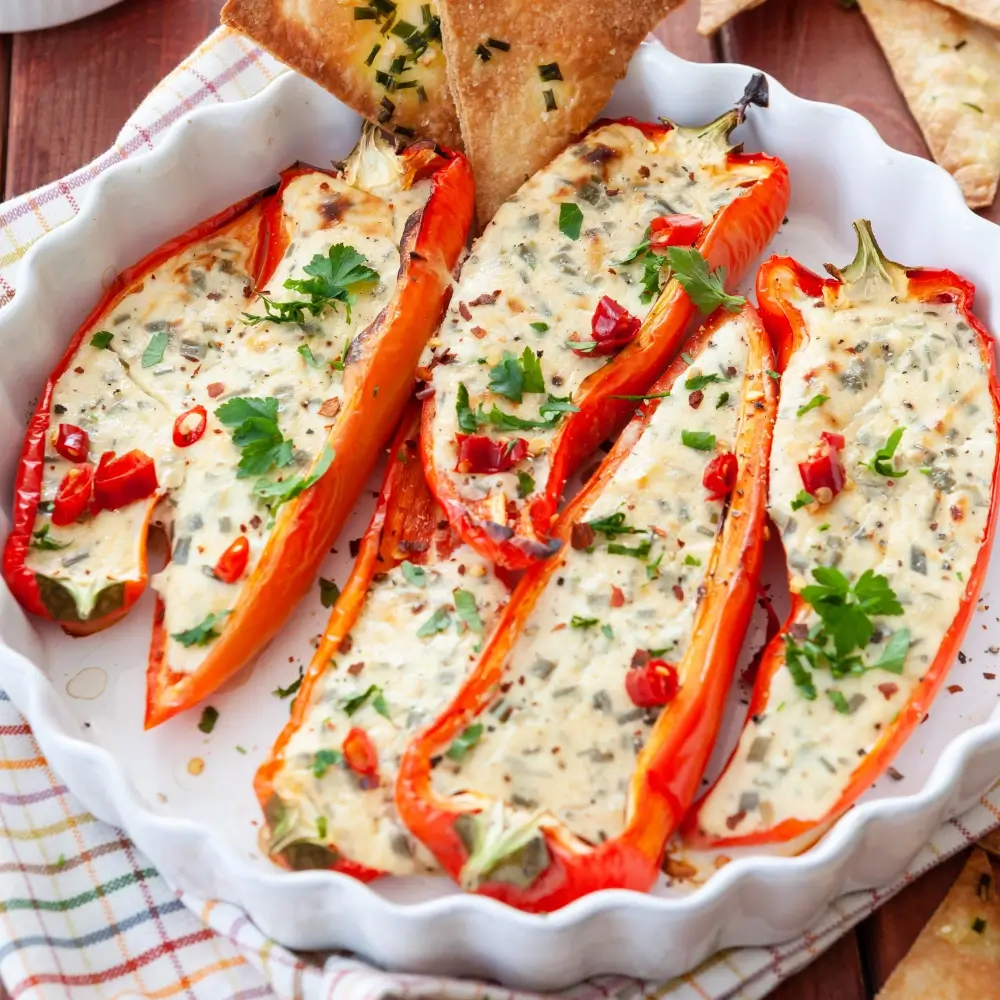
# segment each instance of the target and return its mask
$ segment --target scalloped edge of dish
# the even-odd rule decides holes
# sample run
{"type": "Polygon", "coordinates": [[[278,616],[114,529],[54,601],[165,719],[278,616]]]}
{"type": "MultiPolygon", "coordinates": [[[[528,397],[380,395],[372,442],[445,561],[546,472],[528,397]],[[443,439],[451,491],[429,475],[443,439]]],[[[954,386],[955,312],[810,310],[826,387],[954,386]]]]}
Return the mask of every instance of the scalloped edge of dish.
{"type": "MultiPolygon", "coordinates": [[[[494,978],[512,986],[551,990],[595,975],[617,973],[655,980],[680,975],[722,947],[774,944],[800,933],[836,895],[893,881],[942,823],[973,803],[1000,770],[1000,714],[950,740],[918,794],[864,802],[843,817],[819,844],[800,857],[747,857],[734,860],[693,893],[669,898],[617,890],[600,891],[547,916],[529,915],[480,896],[453,895],[421,902],[398,902],[336,872],[267,872],[251,866],[206,825],[153,813],[110,753],[77,735],[77,725],[33,656],[38,657],[38,639],[4,586],[0,595],[0,680],[27,719],[52,767],[94,815],[125,829],[171,883],[200,897],[225,899],[242,906],[263,931],[288,947],[311,950],[346,947],[395,970],[494,978]]],[[[318,101],[338,120],[356,121],[334,98],[289,72],[247,101],[189,112],[158,147],[101,175],[83,202],[80,215],[33,246],[22,266],[18,296],[0,315],[0,343],[45,313],[46,275],[85,244],[91,255],[127,264],[138,239],[129,234],[131,193],[146,179],[164,176],[230,141],[256,135],[246,156],[275,157],[266,134],[269,123],[318,101]]],[[[955,182],[935,164],[888,148],[868,122],[853,111],[799,99],[771,79],[771,125],[794,141],[820,143],[834,167],[842,159],[845,169],[826,197],[844,196],[845,174],[853,186],[870,183],[873,216],[893,218],[904,232],[912,221],[886,214],[917,202],[925,209],[919,224],[932,234],[949,232],[969,247],[969,261],[1000,258],[1000,229],[968,211],[955,182]]],[[[743,66],[690,64],[653,45],[645,45],[633,60],[628,80],[650,104],[652,82],[678,99],[692,119],[741,91],[751,70],[743,66]]],[[[165,236],[210,213],[210,194],[175,190],[162,201],[183,204],[182,219],[165,236]]],[[[23,431],[14,400],[0,401],[0,439],[23,431]]],[[[1000,313],[1000,282],[970,263],[966,273],[979,273],[984,299],[1000,313]]],[[[179,217],[161,208],[144,244],[150,244],[179,217]]],[[[87,293],[79,289],[64,311],[85,313],[87,293]]],[[[649,112],[618,92],[610,107],[628,99],[630,114],[649,112]]],[[[260,164],[244,172],[268,177],[260,164]]]]}

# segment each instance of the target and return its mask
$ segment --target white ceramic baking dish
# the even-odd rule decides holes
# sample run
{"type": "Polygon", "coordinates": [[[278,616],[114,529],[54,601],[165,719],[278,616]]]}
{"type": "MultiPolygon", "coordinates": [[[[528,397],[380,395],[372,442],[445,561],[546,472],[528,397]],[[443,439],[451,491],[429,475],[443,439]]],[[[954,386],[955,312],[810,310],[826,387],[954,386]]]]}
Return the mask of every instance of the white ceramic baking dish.
{"type": "MultiPolygon", "coordinates": [[[[265,932],[294,949],[349,948],[392,968],[493,978],[518,986],[551,990],[602,972],[661,979],[683,972],[720,947],[773,943],[798,934],[836,894],[893,881],[937,827],[965,807],[1000,773],[1000,681],[993,679],[1000,629],[992,604],[1000,579],[1000,560],[994,559],[982,601],[951,679],[962,690],[943,694],[895,764],[903,780],[882,779],[816,848],[797,858],[739,857],[697,889],[660,888],[650,896],[621,891],[599,892],[549,916],[526,915],[486,899],[462,895],[442,879],[385,880],[370,887],[329,872],[288,873],[274,868],[258,851],[259,812],[250,787],[254,770],[287,717],[288,704],[270,693],[293,679],[327,617],[317,595],[306,600],[254,669],[212,699],[221,716],[210,737],[197,730],[197,710],[148,733],[142,731],[145,662],[152,603],[148,595],[125,622],[92,638],[73,640],[23,614],[4,588],[0,593],[0,682],[29,720],[50,763],[93,814],[124,828],[169,880],[201,897],[223,898],[242,905],[265,932]],[[186,766],[193,756],[205,760],[204,772],[193,777],[186,766]]],[[[112,168],[97,181],[78,218],[41,240],[24,261],[17,298],[0,315],[0,489],[6,517],[26,415],[49,370],[111,275],[174,234],[276,178],[277,170],[298,159],[320,163],[346,155],[358,134],[359,120],[334,98],[289,72],[252,100],[193,112],[153,151],[112,168]]],[[[851,220],[869,216],[885,251],[896,261],[951,267],[977,283],[979,314],[1000,331],[1000,230],[967,210],[951,178],[934,164],[888,149],[868,123],[851,111],[798,99],[773,82],[771,110],[753,110],[739,138],[785,159],[793,177],[790,216],[771,247],[818,269],[826,259],[845,264],[853,255],[851,220]]],[[[607,112],[699,124],[716,116],[739,96],[752,71],[741,66],[688,64],[652,44],[638,53],[607,112]]],[[[366,495],[323,574],[343,583],[349,569],[348,540],[361,534],[373,501],[366,495]]],[[[743,707],[735,690],[725,736],[734,737],[743,707]]]]}

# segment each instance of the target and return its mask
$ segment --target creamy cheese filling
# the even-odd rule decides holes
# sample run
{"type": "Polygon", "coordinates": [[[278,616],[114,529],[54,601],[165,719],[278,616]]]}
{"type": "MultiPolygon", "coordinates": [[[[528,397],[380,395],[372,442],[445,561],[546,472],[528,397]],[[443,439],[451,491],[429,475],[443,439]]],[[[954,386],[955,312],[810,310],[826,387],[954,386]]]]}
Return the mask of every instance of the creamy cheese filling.
{"type": "MultiPolygon", "coordinates": [[[[342,302],[303,323],[247,322],[245,314],[264,315],[263,301],[252,297],[251,263],[256,231],[240,240],[215,237],[191,247],[161,265],[93,328],[114,334],[107,351],[93,348],[90,332],[53,393],[52,436],[61,422],[79,424],[91,435],[90,460],[95,462],[103,451],[141,449],[155,460],[159,485],[167,491],[154,516],[171,537],[171,561],[151,582],[166,604],[167,662],[178,673],[195,671],[211,647],[179,642],[172,637],[231,610],[266,544],[274,519],[255,491],[261,475],[237,476],[241,450],[215,414],[219,406],[236,397],[277,399],[277,424],[284,439],[292,442],[292,462],[263,477],[271,481],[306,476],[320,455],[343,401],[343,359],[351,339],[374,321],[392,297],[400,264],[399,245],[407,219],[425,203],[431,186],[426,181],[387,200],[374,197],[324,173],[307,173],[288,183],[283,196],[283,222],[290,246],[266,289],[267,298],[280,303],[304,298],[303,294],[283,287],[286,279],[307,277],[302,268],[340,243],[362,254],[379,279],[358,293],[349,318],[342,302]],[[248,570],[235,584],[220,581],[213,570],[220,557],[240,535],[249,539],[248,570]],[[180,449],[172,444],[174,419],[200,404],[207,412],[206,432],[198,442],[180,449]]],[[[31,550],[28,567],[54,576],[79,597],[84,612],[104,587],[120,579],[139,579],[144,531],[137,504],[49,532],[68,548],[55,551],[31,550]]],[[[58,458],[47,463],[42,499],[51,500],[71,463],[58,458]]],[[[41,514],[36,530],[48,523],[41,514]]]]}
{"type": "MultiPolygon", "coordinates": [[[[720,836],[743,836],[791,819],[818,820],[835,805],[855,768],[891,724],[931,664],[968,585],[986,528],[996,450],[995,418],[987,374],[974,333],[952,305],[908,301],[817,304],[803,295],[800,302],[809,336],[785,371],[771,459],[770,512],[781,532],[795,591],[812,582],[814,568],[835,566],[854,583],[867,569],[885,576],[903,608],[903,614],[873,618],[877,634],[862,655],[869,666],[881,658],[893,634],[908,628],[911,643],[900,673],[877,668],[839,678],[818,669],[811,673],[818,696],[808,701],[784,665],[771,682],[766,710],[749,721],[730,764],[707,798],[699,816],[701,828],[720,836]],[[824,430],[842,434],[846,442],[842,457],[848,485],[830,503],[791,507],[803,486],[798,467],[824,430]],[[897,428],[904,429],[892,461],[897,478],[879,475],[866,466],[897,428]],[[830,398],[800,413],[821,395],[830,398]]],[[[809,605],[802,623],[810,628],[820,619],[809,605]]]]}
{"type": "MultiPolygon", "coordinates": [[[[572,398],[586,377],[610,361],[608,357],[578,356],[569,341],[591,342],[593,315],[601,296],[609,296],[636,317],[645,317],[655,296],[644,293],[644,255],[627,264],[619,263],[642,242],[647,225],[658,216],[677,213],[693,214],[708,223],[718,210],[742,194],[740,187],[761,177],[765,167],[727,164],[725,142],[677,129],[650,140],[636,127],[614,123],[595,130],[530,179],[496,215],[466,261],[434,351],[441,357],[446,350],[449,363],[434,366],[436,412],[432,429],[436,468],[452,479],[461,496],[473,501],[501,493],[511,501],[519,496],[518,471],[529,473],[541,489],[549,473],[547,450],[561,420],[557,417],[550,426],[512,432],[529,440],[529,455],[511,472],[490,475],[455,473],[459,427],[455,408],[460,383],[468,389],[472,410],[482,403],[488,412],[494,404],[505,413],[532,420],[549,416],[541,409],[549,397],[572,398]],[[488,388],[492,369],[508,353],[520,358],[527,347],[538,355],[545,391],[525,393],[520,403],[488,388]],[[582,213],[577,239],[559,221],[567,210],[582,213]]],[[[488,425],[478,432],[505,435],[488,425]]],[[[496,520],[505,521],[501,499],[496,520]]]]}
{"type": "Polygon", "coordinates": [[[636,532],[578,538],[558,557],[561,562],[531,612],[509,658],[497,698],[478,719],[486,726],[481,740],[462,761],[442,760],[434,772],[434,785],[441,795],[469,790],[501,800],[524,819],[543,810],[554,815],[578,835],[596,844],[621,832],[624,825],[627,793],[636,758],[658,713],[635,706],[625,691],[625,677],[637,652],[646,651],[673,663],[682,657],[690,641],[702,585],[721,524],[723,501],[710,499],[702,481],[708,463],[720,452],[733,452],[737,430],[739,397],[747,356],[747,333],[742,319],[723,325],[677,382],[672,396],[662,400],[641,437],[586,515],[586,524],[599,526],[611,517],[636,532]],[[700,434],[704,451],[682,443],[684,431],[700,434]],[[683,388],[686,380],[716,376],[694,392],[683,388]]]}
{"type": "Polygon", "coordinates": [[[462,545],[447,558],[424,567],[398,566],[376,579],[350,636],[350,648],[338,656],[316,687],[305,723],[294,733],[285,750],[283,766],[274,779],[275,793],[295,819],[286,821],[284,843],[313,842],[332,845],[348,859],[399,875],[439,870],[431,854],[408,833],[395,812],[394,794],[398,763],[407,742],[417,729],[429,724],[450,699],[470,669],[507,593],[475,551],[462,545]],[[377,750],[380,782],[369,788],[340,758],[344,739],[353,726],[365,730],[377,750]],[[472,596],[481,625],[471,628],[456,612],[456,590],[472,596]],[[368,698],[349,714],[352,700],[370,691],[368,698]],[[336,763],[324,763],[324,755],[333,752],[336,763]]]}

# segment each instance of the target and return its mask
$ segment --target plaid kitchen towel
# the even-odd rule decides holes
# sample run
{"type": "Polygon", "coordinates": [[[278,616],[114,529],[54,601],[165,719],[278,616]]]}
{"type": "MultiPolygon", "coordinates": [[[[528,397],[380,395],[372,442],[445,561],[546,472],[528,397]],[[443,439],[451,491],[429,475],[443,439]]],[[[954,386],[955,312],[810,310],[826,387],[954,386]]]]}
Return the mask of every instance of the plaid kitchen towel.
{"type": "MultiPolygon", "coordinates": [[[[527,996],[480,983],[395,974],[342,955],[304,960],[264,937],[237,906],[175,893],[121,832],[89,816],[47,765],[26,723],[0,691],[0,978],[14,1000],[125,998],[204,1000],[348,1000],[407,996],[452,1000],[527,1000],[527,996]]],[[[33,242],[77,213],[80,197],[100,172],[155,145],[173,123],[194,107],[249,98],[285,69],[240,37],[220,29],[154,91],[126,125],[113,149],[71,176],[0,206],[0,306],[14,296],[19,261],[33,242]]],[[[946,825],[918,857],[903,880],[879,892],[859,892],[838,900],[806,935],[777,948],[731,950],[715,956],[693,973],[671,983],[653,984],[614,976],[592,981],[559,994],[567,1000],[636,1000],[653,996],[667,1000],[752,1000],[766,995],[780,981],[803,966],[910,880],[1000,823],[1000,785],[958,821],[946,825]]]]}

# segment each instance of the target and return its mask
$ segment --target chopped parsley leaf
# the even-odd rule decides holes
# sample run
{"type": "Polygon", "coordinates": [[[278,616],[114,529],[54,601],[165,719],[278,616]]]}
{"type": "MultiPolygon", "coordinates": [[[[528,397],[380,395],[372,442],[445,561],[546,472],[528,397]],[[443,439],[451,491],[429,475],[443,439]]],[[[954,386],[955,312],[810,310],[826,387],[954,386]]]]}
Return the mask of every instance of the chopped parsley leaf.
{"type": "Polygon", "coordinates": [[[614,636],[613,635],[613,631],[610,625],[604,623],[601,627],[601,632],[607,639],[612,640],[614,636]]]}
{"type": "Polygon", "coordinates": [[[308,344],[302,344],[297,348],[297,352],[301,355],[307,364],[314,369],[319,369],[323,367],[324,363],[316,358],[308,344]]]}
{"type": "Polygon", "coordinates": [[[278,401],[275,397],[234,397],[215,409],[215,415],[223,425],[230,429],[234,445],[241,450],[241,457],[237,467],[237,479],[264,475],[274,468],[287,466],[293,459],[293,442],[284,438],[277,421],[278,401]]]}
{"type": "Polygon", "coordinates": [[[701,375],[692,377],[685,380],[684,387],[686,391],[695,391],[702,390],[710,384],[727,382],[729,380],[715,373],[707,375],[701,375]]]}
{"type": "Polygon", "coordinates": [[[530,347],[525,347],[520,359],[510,352],[504,352],[501,363],[491,368],[488,389],[495,394],[502,395],[518,403],[522,401],[523,393],[544,393],[544,382],[538,357],[530,347]]]}
{"type": "Polygon", "coordinates": [[[447,629],[451,622],[451,615],[447,608],[443,607],[436,610],[420,627],[416,633],[418,637],[423,638],[432,636],[447,629]]]}
{"type": "Polygon", "coordinates": [[[294,477],[281,481],[272,481],[260,479],[254,484],[254,495],[263,501],[272,514],[283,504],[296,498],[316,483],[326,474],[333,462],[334,452],[327,444],[323,450],[312,472],[304,477],[294,477]]]}
{"type": "Polygon", "coordinates": [[[583,213],[579,206],[574,203],[562,202],[560,206],[559,219],[559,229],[566,237],[574,241],[579,239],[583,221],[583,213]]]}
{"type": "Polygon", "coordinates": [[[535,489],[535,482],[533,477],[525,471],[517,471],[518,491],[519,498],[523,499],[531,495],[535,489]]]}
{"type": "Polygon", "coordinates": [[[312,772],[315,778],[320,779],[325,775],[329,768],[338,764],[342,761],[343,757],[341,752],[337,750],[328,748],[323,748],[316,752],[313,759],[312,772]]]}
{"type": "Polygon", "coordinates": [[[279,686],[271,692],[273,695],[281,699],[286,699],[297,693],[301,685],[303,678],[303,671],[300,665],[298,677],[286,688],[279,686]]]}
{"type": "Polygon", "coordinates": [[[721,392],[721,394],[715,408],[720,409],[728,403],[731,394],[727,391],[721,392]]]}
{"type": "Polygon", "coordinates": [[[603,534],[609,540],[623,534],[639,534],[643,533],[641,529],[626,524],[626,515],[622,510],[616,513],[592,520],[584,523],[594,531],[603,534]]]}
{"type": "Polygon", "coordinates": [[[838,713],[847,715],[852,713],[848,702],[844,695],[839,691],[835,689],[827,689],[826,693],[838,713]]]}
{"type": "Polygon", "coordinates": [[[907,470],[901,471],[896,471],[893,466],[892,460],[904,432],[905,428],[899,426],[889,436],[885,445],[878,449],[873,457],[868,463],[864,463],[865,467],[879,475],[892,478],[901,478],[907,474],[907,470]]]}
{"type": "Polygon", "coordinates": [[[724,286],[725,270],[722,266],[710,272],[707,262],[698,250],[692,248],[668,247],[666,257],[674,276],[680,282],[696,307],[704,314],[709,314],[720,306],[731,312],[738,312],[747,302],[744,297],[727,293],[724,286]]]}
{"type": "Polygon", "coordinates": [[[71,546],[72,542],[60,542],[53,538],[49,534],[51,525],[46,524],[40,529],[32,533],[32,539],[30,543],[30,548],[47,551],[54,551],[64,549],[71,546]]]}
{"type": "Polygon", "coordinates": [[[335,581],[320,577],[319,582],[321,603],[324,608],[330,609],[335,605],[340,595],[340,590],[335,581]]]}
{"type": "Polygon", "coordinates": [[[816,502],[816,498],[811,494],[802,488],[792,500],[790,505],[792,510],[795,511],[816,502]]]}
{"type": "Polygon", "coordinates": [[[91,337],[90,346],[99,349],[108,349],[113,338],[113,333],[106,331],[98,331],[91,337]]]}
{"type": "Polygon", "coordinates": [[[695,450],[706,451],[713,451],[716,445],[716,436],[710,432],[698,431],[682,430],[681,438],[684,445],[695,450]]]}
{"type": "Polygon", "coordinates": [[[427,574],[425,569],[408,561],[403,561],[400,565],[401,572],[407,582],[416,587],[421,588],[425,588],[427,581],[427,574]]]}
{"type": "Polygon", "coordinates": [[[690,554],[685,555],[684,563],[685,565],[696,566],[701,566],[702,564],[701,560],[690,554]]]}
{"type": "Polygon", "coordinates": [[[484,726],[478,722],[466,727],[463,731],[452,743],[445,755],[453,761],[461,761],[467,754],[479,741],[484,731],[484,726]]]}
{"type": "Polygon", "coordinates": [[[599,618],[587,618],[577,615],[573,615],[570,622],[571,627],[574,628],[585,629],[599,624],[599,618]]]}
{"type": "Polygon", "coordinates": [[[796,412],[796,417],[802,417],[804,414],[828,401],[830,397],[822,393],[813,396],[809,401],[798,408],[796,412]]]}
{"type": "Polygon", "coordinates": [[[372,683],[365,691],[357,695],[341,700],[341,708],[350,718],[358,711],[371,699],[372,708],[386,719],[391,719],[387,703],[382,688],[372,683]]]}
{"type": "Polygon", "coordinates": [[[209,705],[204,708],[198,725],[198,729],[205,734],[211,734],[219,717],[219,712],[213,706],[209,705]]]}
{"type": "Polygon", "coordinates": [[[478,609],[475,597],[471,592],[457,587],[453,592],[453,596],[456,612],[461,620],[465,623],[469,630],[480,635],[484,633],[484,625],[478,609]]]}
{"type": "Polygon", "coordinates": [[[142,368],[147,368],[155,366],[162,362],[168,342],[168,335],[166,331],[161,330],[152,334],[142,355],[141,360],[141,364],[142,368]]]}
{"type": "Polygon", "coordinates": [[[540,333],[545,332],[550,328],[547,323],[540,321],[536,321],[530,323],[531,328],[540,333]]]}
{"type": "Polygon", "coordinates": [[[219,637],[219,633],[215,628],[232,612],[227,610],[222,612],[209,614],[197,625],[187,630],[172,634],[172,638],[186,648],[197,646],[205,646],[219,637]]]}

